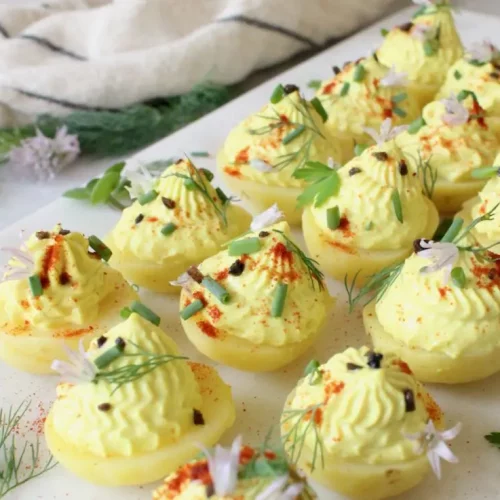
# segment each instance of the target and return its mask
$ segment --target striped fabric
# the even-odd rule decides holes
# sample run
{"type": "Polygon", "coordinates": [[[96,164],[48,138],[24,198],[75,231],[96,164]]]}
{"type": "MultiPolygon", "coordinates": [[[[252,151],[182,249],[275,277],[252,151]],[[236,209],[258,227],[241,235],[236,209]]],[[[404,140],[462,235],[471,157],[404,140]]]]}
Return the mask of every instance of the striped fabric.
{"type": "Polygon", "coordinates": [[[42,113],[63,115],[79,109],[107,110],[187,91],[195,84],[207,78],[219,83],[230,84],[241,80],[254,70],[278,63],[303,50],[321,48],[330,40],[341,37],[384,13],[393,0],[90,0],[50,0],[35,6],[0,5],[0,126],[10,126],[31,121],[35,115],[42,113]]]}

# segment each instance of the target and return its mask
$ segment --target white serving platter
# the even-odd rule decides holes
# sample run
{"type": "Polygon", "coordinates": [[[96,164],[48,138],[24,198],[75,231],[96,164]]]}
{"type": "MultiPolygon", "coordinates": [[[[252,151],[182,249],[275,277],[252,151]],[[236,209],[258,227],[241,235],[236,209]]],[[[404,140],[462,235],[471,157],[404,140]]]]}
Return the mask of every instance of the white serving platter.
{"type": "MultiPolygon", "coordinates": [[[[460,458],[459,465],[444,464],[444,478],[440,481],[430,475],[418,488],[397,498],[409,500],[500,500],[500,453],[484,440],[483,435],[494,430],[500,431],[500,375],[481,382],[453,387],[429,387],[446,413],[449,423],[463,422],[463,432],[453,443],[453,450],[460,458]]],[[[197,160],[197,165],[215,170],[215,155],[231,128],[249,114],[262,106],[278,82],[299,84],[305,90],[308,80],[330,77],[332,65],[363,56],[380,43],[379,28],[388,27],[407,21],[413,10],[405,10],[344,41],[261,85],[211,114],[141,152],[137,157],[146,161],[177,155],[183,151],[210,151],[211,158],[197,160]]],[[[323,361],[350,345],[359,346],[368,341],[362,326],[360,311],[347,315],[343,284],[329,280],[331,294],[340,297],[323,336],[307,354],[285,369],[269,374],[244,373],[222,366],[218,367],[223,378],[232,385],[237,409],[237,424],[226,434],[223,443],[228,444],[237,434],[243,434],[248,443],[259,444],[270,427],[278,422],[283,403],[310,358],[323,361]]],[[[118,219],[120,214],[104,207],[93,207],[69,200],[60,199],[0,232],[0,246],[19,245],[19,232],[22,228],[28,233],[53,226],[58,222],[70,229],[103,236],[118,219]]],[[[106,488],[95,486],[73,476],[60,465],[49,472],[12,492],[8,500],[62,499],[87,500],[149,500],[155,484],[140,487],[106,488]]],[[[27,375],[0,364],[0,409],[32,397],[33,403],[22,431],[35,426],[35,431],[25,433],[26,439],[32,439],[55,395],[56,377],[27,375]]],[[[196,352],[186,339],[179,325],[176,298],[144,292],[142,300],[162,316],[162,325],[191,359],[212,363],[196,352]]],[[[464,11],[455,17],[465,45],[485,37],[500,44],[500,18],[464,11]]],[[[318,487],[320,500],[338,500],[342,497],[318,487]]],[[[296,229],[295,236],[303,243],[300,232],[296,229]]],[[[219,184],[217,174],[214,183],[219,184]]]]}

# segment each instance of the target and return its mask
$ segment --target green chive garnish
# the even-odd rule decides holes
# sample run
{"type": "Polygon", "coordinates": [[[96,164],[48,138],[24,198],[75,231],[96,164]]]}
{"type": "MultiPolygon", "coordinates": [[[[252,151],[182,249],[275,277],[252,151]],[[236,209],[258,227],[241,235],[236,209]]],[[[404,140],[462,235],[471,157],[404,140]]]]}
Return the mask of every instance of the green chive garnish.
{"type": "Polygon", "coordinates": [[[384,37],[386,37],[389,32],[389,30],[385,28],[382,28],[380,31],[381,35],[384,37]]]}
{"type": "Polygon", "coordinates": [[[436,50],[434,44],[432,43],[433,42],[428,40],[423,43],[423,48],[425,55],[429,57],[434,55],[436,52],[436,50]]]}
{"type": "Polygon", "coordinates": [[[272,104],[276,104],[280,102],[284,96],[285,92],[284,87],[280,84],[278,84],[273,91],[272,95],[271,93],[270,101],[272,104]]]}
{"type": "Polygon", "coordinates": [[[342,87],[340,94],[340,96],[344,96],[348,94],[350,88],[350,84],[349,82],[345,82],[342,87]]]}
{"type": "Polygon", "coordinates": [[[190,155],[194,157],[205,157],[205,158],[210,156],[208,152],[204,151],[195,151],[190,153],[190,155]]]}
{"type": "Polygon", "coordinates": [[[327,217],[327,227],[332,230],[334,230],[338,228],[340,224],[340,214],[339,207],[337,206],[333,206],[335,207],[328,208],[326,213],[327,217]]]}
{"type": "Polygon", "coordinates": [[[464,221],[462,218],[458,217],[456,218],[455,218],[450,226],[446,232],[443,236],[441,240],[441,242],[453,242],[460,232],[462,228],[464,221]]]}
{"type": "Polygon", "coordinates": [[[107,262],[111,258],[112,254],[112,250],[103,243],[97,236],[93,235],[88,238],[89,246],[101,257],[101,259],[107,262]]]}
{"type": "Polygon", "coordinates": [[[456,286],[459,288],[464,288],[464,287],[466,283],[466,277],[464,271],[462,267],[456,267],[452,269],[451,273],[451,277],[454,284],[456,286]]]}
{"type": "Polygon", "coordinates": [[[149,203],[158,197],[158,192],[154,190],[152,190],[139,196],[137,200],[141,206],[149,203]]]}
{"type": "Polygon", "coordinates": [[[500,167],[491,166],[493,167],[482,167],[474,169],[471,173],[471,176],[476,179],[487,179],[492,177],[498,174],[499,168],[500,167]]]}
{"type": "Polygon", "coordinates": [[[402,118],[406,117],[407,115],[406,111],[398,107],[394,107],[392,111],[393,111],[393,113],[402,118]]]}
{"type": "Polygon", "coordinates": [[[202,172],[210,183],[213,180],[214,176],[214,175],[210,170],[203,168],[199,171],[202,172]]]}
{"type": "Polygon", "coordinates": [[[361,82],[365,78],[366,72],[366,71],[363,65],[359,64],[358,63],[355,68],[353,75],[353,81],[356,82],[361,82]]]}
{"type": "Polygon", "coordinates": [[[201,283],[201,285],[214,295],[216,296],[219,301],[223,304],[227,304],[230,299],[230,295],[225,288],[220,285],[219,283],[209,276],[205,276],[201,283]]]}
{"type": "Polygon", "coordinates": [[[160,317],[143,304],[137,301],[133,301],[130,307],[130,310],[138,314],[155,325],[159,326],[161,321],[160,317]]]}
{"type": "Polygon", "coordinates": [[[132,311],[129,307],[125,307],[121,309],[120,314],[121,318],[125,320],[129,318],[132,313],[132,311]]]}
{"type": "Polygon", "coordinates": [[[321,117],[324,123],[328,118],[328,115],[321,102],[317,97],[314,97],[310,102],[311,104],[321,117]]]}
{"type": "Polygon", "coordinates": [[[399,193],[397,189],[395,189],[391,195],[391,199],[396,217],[400,223],[403,223],[403,216],[401,200],[399,193]]]}
{"type": "Polygon", "coordinates": [[[311,385],[313,385],[317,383],[321,380],[321,372],[319,371],[320,363],[316,360],[311,360],[307,365],[305,369],[304,370],[304,375],[306,376],[310,376],[309,383],[311,385]]]}
{"type": "Polygon", "coordinates": [[[229,199],[227,195],[225,194],[221,188],[217,187],[216,189],[216,193],[219,199],[223,205],[227,203],[229,199]]]}
{"type": "Polygon", "coordinates": [[[400,93],[392,97],[391,101],[395,103],[398,103],[403,101],[407,99],[408,95],[407,93],[400,93]]]}
{"type": "Polygon", "coordinates": [[[43,289],[40,278],[38,275],[33,275],[28,278],[28,280],[31,292],[34,297],[38,297],[43,295],[43,289]]]}
{"type": "Polygon", "coordinates": [[[368,145],[364,144],[355,144],[354,149],[354,154],[357,156],[359,156],[367,149],[368,145]]]}
{"type": "Polygon", "coordinates": [[[419,117],[409,124],[408,129],[407,129],[409,134],[416,134],[426,123],[423,117],[419,117]]]}
{"type": "Polygon", "coordinates": [[[281,317],[284,307],[287,293],[288,285],[284,283],[278,283],[274,295],[271,310],[271,316],[275,318],[281,317]]]}
{"type": "Polygon", "coordinates": [[[462,75],[460,71],[456,70],[454,72],[454,77],[456,80],[460,80],[462,77],[462,75]]]}
{"type": "Polygon", "coordinates": [[[308,88],[317,89],[319,89],[320,88],[322,83],[321,80],[312,80],[307,83],[308,88]]]}
{"type": "Polygon", "coordinates": [[[201,300],[197,299],[191,303],[182,310],[180,311],[180,315],[183,320],[186,320],[190,318],[198,312],[204,308],[203,302],[201,300]]]}
{"type": "Polygon", "coordinates": [[[365,230],[368,231],[372,230],[374,226],[374,225],[373,221],[369,221],[365,226],[365,230]]]}
{"type": "Polygon", "coordinates": [[[110,196],[117,186],[120,180],[120,173],[112,171],[110,171],[97,180],[91,192],[90,196],[90,200],[92,204],[104,203],[108,201],[110,196]]]}
{"type": "Polygon", "coordinates": [[[465,90],[461,90],[457,95],[457,99],[458,101],[462,101],[466,99],[469,95],[473,95],[472,94],[470,91],[463,89],[465,90]]]}
{"type": "Polygon", "coordinates": [[[188,179],[184,179],[183,183],[186,189],[191,191],[195,189],[196,188],[196,184],[194,180],[190,178],[188,179]]]}
{"type": "Polygon", "coordinates": [[[162,227],[162,228],[160,232],[165,236],[167,236],[173,233],[177,228],[177,226],[173,223],[171,222],[162,227]]]}
{"type": "Polygon", "coordinates": [[[112,347],[107,350],[101,355],[97,357],[94,361],[94,363],[99,370],[105,368],[112,362],[121,356],[123,352],[125,346],[124,342],[119,344],[116,344],[112,347]]]}
{"type": "Polygon", "coordinates": [[[257,237],[251,237],[234,241],[229,244],[228,251],[229,256],[239,256],[245,254],[251,254],[257,252],[261,249],[261,240],[257,237]]]}
{"type": "Polygon", "coordinates": [[[305,129],[305,125],[301,124],[288,134],[282,139],[282,144],[286,145],[292,141],[297,137],[303,133],[305,129]]]}

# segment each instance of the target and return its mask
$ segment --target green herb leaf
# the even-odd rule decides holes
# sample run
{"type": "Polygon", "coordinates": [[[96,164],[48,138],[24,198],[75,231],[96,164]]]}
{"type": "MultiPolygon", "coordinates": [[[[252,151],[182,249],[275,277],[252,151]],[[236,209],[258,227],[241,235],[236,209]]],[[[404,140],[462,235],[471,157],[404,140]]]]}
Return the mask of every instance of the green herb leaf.
{"type": "Polygon", "coordinates": [[[471,176],[476,179],[488,179],[498,175],[500,168],[495,166],[491,166],[493,167],[482,167],[474,169],[471,173],[471,176]]]}
{"type": "Polygon", "coordinates": [[[39,276],[37,275],[33,275],[28,278],[30,289],[33,296],[34,297],[39,297],[43,295],[43,289],[41,281],[39,276]]]}
{"type": "Polygon", "coordinates": [[[358,83],[364,80],[364,79],[366,75],[366,71],[363,65],[361,64],[357,64],[354,70],[353,77],[353,81],[358,83]]]}
{"type": "Polygon", "coordinates": [[[153,324],[159,326],[161,321],[160,317],[145,305],[138,301],[133,301],[130,307],[131,311],[136,313],[153,324]]]}
{"type": "Polygon", "coordinates": [[[276,318],[281,317],[284,309],[288,288],[288,284],[281,282],[277,284],[274,294],[272,302],[271,311],[271,317],[276,318]]]}
{"type": "Polygon", "coordinates": [[[413,135],[417,133],[426,123],[423,117],[419,117],[410,123],[408,127],[408,133],[413,135]]]}
{"type": "Polygon", "coordinates": [[[400,223],[403,223],[403,214],[401,200],[399,193],[397,189],[394,189],[394,190],[391,196],[391,199],[395,214],[397,218],[400,223]]]}
{"type": "Polygon", "coordinates": [[[89,200],[91,192],[88,188],[84,187],[82,188],[74,188],[67,191],[63,193],[63,197],[79,200],[89,200]]]}
{"type": "Polygon", "coordinates": [[[328,119],[328,115],[320,100],[316,97],[310,101],[311,104],[321,117],[324,123],[328,119]]]}
{"type": "Polygon", "coordinates": [[[318,89],[321,87],[322,81],[320,80],[312,80],[307,83],[308,88],[315,89],[317,90],[318,89]]]}
{"type": "Polygon", "coordinates": [[[402,109],[398,107],[394,107],[392,110],[394,114],[402,118],[404,118],[407,116],[407,112],[402,109]]]}
{"type": "Polygon", "coordinates": [[[464,288],[466,283],[466,277],[464,271],[462,267],[456,267],[452,269],[451,273],[451,277],[454,284],[456,286],[459,288],[464,288]]]}
{"type": "Polygon", "coordinates": [[[120,178],[120,173],[112,171],[103,175],[97,182],[93,188],[90,196],[90,200],[92,204],[104,203],[108,201],[111,194],[118,185],[120,178]]]}
{"type": "Polygon", "coordinates": [[[462,77],[462,75],[460,71],[456,70],[455,70],[453,74],[455,79],[458,80],[460,80],[462,77]]]}
{"type": "Polygon", "coordinates": [[[491,444],[495,446],[500,449],[500,432],[492,432],[489,434],[484,436],[487,441],[491,444]]]}
{"type": "Polygon", "coordinates": [[[384,37],[386,37],[389,32],[389,30],[385,28],[382,28],[380,31],[381,35],[384,37]]]}
{"type": "Polygon", "coordinates": [[[311,360],[307,365],[304,371],[304,375],[310,377],[309,379],[309,383],[310,385],[314,385],[318,383],[321,379],[322,378],[322,374],[320,370],[319,369],[321,365],[320,364],[317,360],[311,360]]]}
{"type": "Polygon", "coordinates": [[[407,99],[408,95],[407,93],[400,93],[396,95],[394,95],[391,99],[391,101],[394,103],[399,103],[407,99]]]}
{"type": "Polygon", "coordinates": [[[330,230],[334,230],[338,228],[340,224],[340,211],[338,206],[333,206],[335,207],[328,208],[326,214],[327,222],[327,226],[330,230]]]}
{"type": "Polygon", "coordinates": [[[453,220],[445,234],[442,237],[440,241],[443,242],[453,242],[460,232],[462,228],[464,221],[462,218],[458,217],[453,220]]]}
{"type": "Polygon", "coordinates": [[[345,82],[342,87],[340,92],[340,96],[342,96],[342,97],[348,94],[350,88],[350,84],[349,82],[345,82]]]}
{"type": "Polygon", "coordinates": [[[270,101],[272,104],[276,104],[280,102],[285,95],[286,94],[283,86],[284,85],[278,84],[273,91],[272,95],[271,93],[270,101]]]}
{"type": "Polygon", "coordinates": [[[340,187],[340,178],[337,171],[320,162],[307,162],[305,167],[294,172],[293,176],[298,179],[303,179],[313,184],[306,187],[301,195],[297,199],[297,206],[302,207],[312,203],[317,207],[322,205],[327,199],[337,194],[340,187]]]}
{"type": "Polygon", "coordinates": [[[122,161],[113,165],[107,169],[105,170],[105,174],[113,172],[114,173],[116,173],[121,174],[126,164],[126,162],[122,161]]]}
{"type": "Polygon", "coordinates": [[[295,129],[288,133],[282,140],[282,144],[286,145],[293,141],[293,140],[299,136],[304,132],[306,128],[305,125],[301,124],[297,126],[296,125],[295,129]]]}

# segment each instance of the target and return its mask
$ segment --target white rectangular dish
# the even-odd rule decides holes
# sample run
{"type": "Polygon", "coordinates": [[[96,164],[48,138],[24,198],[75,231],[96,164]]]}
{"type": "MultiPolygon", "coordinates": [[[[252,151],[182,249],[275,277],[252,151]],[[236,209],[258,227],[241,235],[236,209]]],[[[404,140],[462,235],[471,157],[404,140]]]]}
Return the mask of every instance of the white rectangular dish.
{"type": "MultiPolygon", "coordinates": [[[[407,500],[498,500],[500,496],[500,453],[486,442],[482,436],[500,428],[500,374],[485,381],[459,386],[444,387],[434,386],[429,389],[445,411],[450,422],[462,421],[463,432],[453,443],[453,451],[460,459],[459,465],[444,464],[443,480],[439,481],[430,475],[421,486],[401,497],[407,500]]],[[[405,22],[413,11],[405,10],[379,23],[263,84],[218,110],[140,153],[137,157],[146,160],[170,157],[191,151],[209,151],[212,157],[197,159],[196,164],[215,171],[215,155],[231,128],[249,114],[262,106],[277,83],[295,83],[305,90],[308,80],[330,77],[332,65],[363,56],[380,43],[380,28],[405,22]]],[[[359,346],[368,341],[363,329],[360,310],[348,316],[343,284],[329,280],[328,284],[331,294],[340,297],[324,334],[311,351],[292,365],[275,373],[265,374],[244,373],[225,367],[218,367],[223,378],[232,385],[237,411],[237,424],[225,437],[225,444],[241,433],[248,443],[259,444],[270,427],[278,422],[285,398],[300,376],[307,359],[316,358],[323,362],[336,352],[350,345],[359,346]]],[[[49,229],[59,222],[66,228],[103,237],[117,220],[120,214],[108,208],[87,206],[79,202],[60,199],[0,232],[0,246],[18,246],[20,229],[30,233],[36,230],[49,229]]],[[[99,500],[103,499],[148,500],[155,485],[111,489],[91,485],[75,477],[58,465],[49,472],[14,491],[6,498],[23,500],[48,499],[99,500]]],[[[2,364],[0,368],[0,408],[6,409],[12,404],[18,404],[25,398],[32,398],[33,402],[27,417],[27,424],[20,429],[20,434],[32,440],[43,423],[43,418],[55,396],[56,377],[41,377],[18,372],[2,364]]],[[[143,292],[142,300],[162,316],[162,326],[191,359],[207,361],[186,341],[178,319],[178,302],[177,298],[143,292]]],[[[500,45],[500,18],[462,11],[455,20],[465,46],[478,38],[488,38],[500,45]]],[[[340,500],[340,496],[318,488],[320,499],[340,500]]],[[[4,256],[0,254],[0,265],[4,263],[4,256]]],[[[294,234],[302,241],[299,231],[294,234]]],[[[216,173],[215,184],[220,182],[216,173]]]]}

